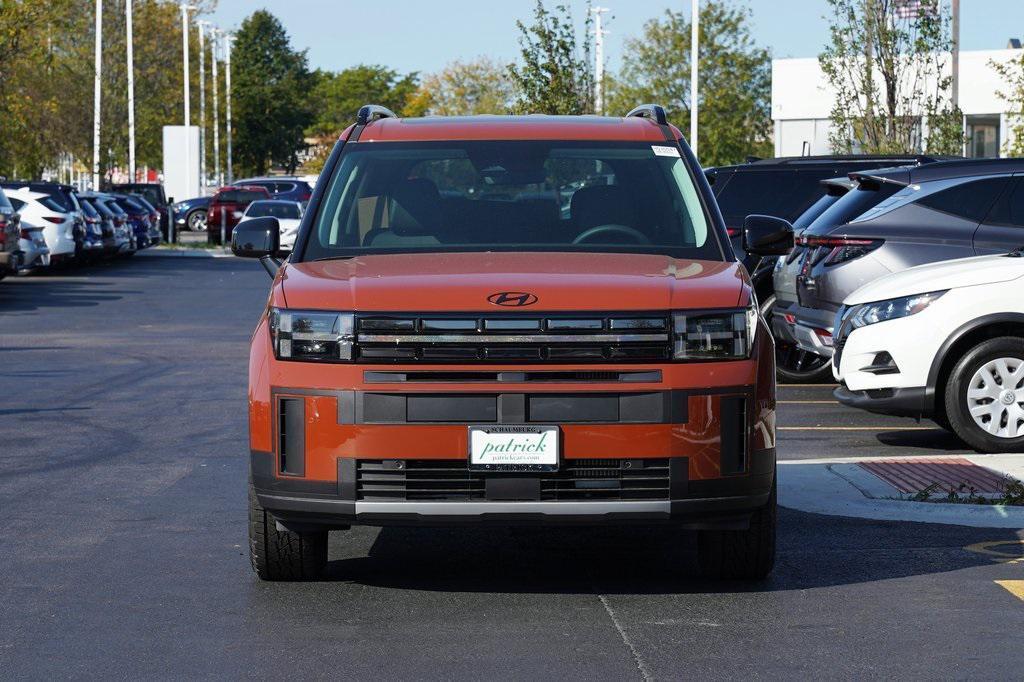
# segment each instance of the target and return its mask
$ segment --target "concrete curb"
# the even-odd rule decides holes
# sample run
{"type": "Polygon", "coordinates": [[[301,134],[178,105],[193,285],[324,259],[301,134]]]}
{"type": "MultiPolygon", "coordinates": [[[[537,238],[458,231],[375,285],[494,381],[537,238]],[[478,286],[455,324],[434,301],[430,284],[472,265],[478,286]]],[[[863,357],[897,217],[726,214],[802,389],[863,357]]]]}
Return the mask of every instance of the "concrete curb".
{"type": "MultiPolygon", "coordinates": [[[[812,513],[877,520],[931,523],[987,528],[1024,529],[1024,507],[906,501],[898,499],[898,491],[880,479],[855,464],[871,458],[841,458],[829,460],[788,460],[779,462],[779,504],[785,507],[812,513]]],[[[980,465],[1012,475],[1024,469],[1024,455],[971,455],[969,459],[980,465]]]]}
{"type": "Polygon", "coordinates": [[[175,249],[156,247],[157,248],[143,250],[136,253],[135,257],[167,257],[190,258],[218,258],[235,257],[230,251],[224,250],[192,249],[175,249]]]}

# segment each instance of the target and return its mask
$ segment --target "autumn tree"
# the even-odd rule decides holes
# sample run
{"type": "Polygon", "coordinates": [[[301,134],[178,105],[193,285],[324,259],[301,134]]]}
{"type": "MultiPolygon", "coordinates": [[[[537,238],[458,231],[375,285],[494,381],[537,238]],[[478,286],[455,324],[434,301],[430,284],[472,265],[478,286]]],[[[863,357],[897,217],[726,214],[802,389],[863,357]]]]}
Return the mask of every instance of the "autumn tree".
{"type": "Polygon", "coordinates": [[[516,98],[512,109],[517,113],[537,113],[567,115],[589,114],[594,112],[594,78],[591,54],[591,33],[592,19],[588,10],[582,37],[578,37],[569,8],[565,5],[556,5],[553,11],[547,9],[542,0],[537,0],[532,23],[528,25],[517,21],[522,62],[509,65],[507,73],[516,91],[516,98]]]}
{"type": "Polygon", "coordinates": [[[455,61],[448,64],[439,72],[427,75],[404,108],[407,115],[441,115],[445,116],[487,114],[505,114],[510,110],[513,97],[513,88],[507,77],[506,68],[486,56],[472,61],[455,61]]]}
{"type": "Polygon", "coordinates": [[[951,78],[944,69],[951,45],[948,13],[939,0],[920,0],[912,4],[891,0],[827,0],[831,11],[830,42],[819,57],[819,64],[835,95],[831,117],[830,143],[836,152],[905,153],[924,150],[930,153],[961,153],[963,140],[961,111],[951,102],[951,78]]]}
{"type": "MultiPolygon", "coordinates": [[[[702,3],[699,26],[700,122],[700,156],[704,165],[719,165],[739,162],[749,155],[768,156],[772,154],[770,103],[771,91],[769,50],[756,46],[751,34],[749,9],[728,1],[702,3]]],[[[626,40],[621,71],[607,82],[609,112],[621,116],[637,104],[651,102],[662,104],[673,122],[684,131],[688,130],[690,113],[691,22],[683,13],[666,10],[662,16],[645,22],[641,35],[626,40]]]]}

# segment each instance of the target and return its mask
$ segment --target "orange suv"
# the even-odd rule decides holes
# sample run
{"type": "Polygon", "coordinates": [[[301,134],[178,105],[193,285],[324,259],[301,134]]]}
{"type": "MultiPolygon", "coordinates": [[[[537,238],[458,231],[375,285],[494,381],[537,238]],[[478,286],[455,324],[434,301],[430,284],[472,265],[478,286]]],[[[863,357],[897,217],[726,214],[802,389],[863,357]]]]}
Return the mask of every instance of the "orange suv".
{"type": "MultiPolygon", "coordinates": [[[[317,576],[326,564],[328,532],[357,525],[668,524],[698,531],[699,564],[711,576],[757,579],[769,574],[775,545],[775,377],[772,338],[760,317],[748,274],[736,260],[714,199],[696,158],[660,106],[644,105],[623,118],[543,116],[402,119],[371,104],[342,135],[324,167],[288,262],[279,261],[279,228],[273,216],[246,221],[235,228],[231,247],[238,256],[257,257],[274,278],[269,300],[252,339],[249,364],[250,472],[250,548],[253,567],[262,579],[307,579],[317,576]]],[[[788,222],[752,215],[745,224],[746,250],[771,256],[788,250],[793,240],[788,222]]]]}

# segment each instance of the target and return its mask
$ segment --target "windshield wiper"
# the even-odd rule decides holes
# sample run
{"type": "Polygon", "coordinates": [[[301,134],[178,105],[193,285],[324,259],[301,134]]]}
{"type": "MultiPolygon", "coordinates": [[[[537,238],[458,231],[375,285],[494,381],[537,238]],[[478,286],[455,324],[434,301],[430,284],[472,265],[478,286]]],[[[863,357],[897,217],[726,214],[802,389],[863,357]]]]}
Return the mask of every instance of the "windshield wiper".
{"type": "Polygon", "coordinates": [[[1009,257],[1019,258],[1024,256],[1024,246],[1020,246],[1012,250],[1006,254],[1009,257]]]}

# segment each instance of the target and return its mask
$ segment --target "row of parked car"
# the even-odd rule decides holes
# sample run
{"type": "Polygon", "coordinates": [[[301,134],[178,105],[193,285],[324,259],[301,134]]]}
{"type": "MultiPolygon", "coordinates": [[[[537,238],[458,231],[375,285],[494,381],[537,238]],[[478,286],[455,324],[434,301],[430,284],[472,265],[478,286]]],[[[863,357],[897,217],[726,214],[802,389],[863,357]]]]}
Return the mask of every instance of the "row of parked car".
{"type": "Polygon", "coordinates": [[[834,319],[845,297],[861,286],[881,276],[922,264],[978,255],[1005,253],[1024,244],[1024,188],[1020,188],[1023,159],[969,159],[922,156],[850,156],[773,159],[707,171],[737,252],[742,254],[755,282],[763,314],[776,336],[780,379],[791,382],[816,382],[830,379],[834,319]],[[742,253],[741,235],[743,219],[752,213],[782,217],[793,224],[796,247],[785,257],[760,259],[742,253]]]}
{"type": "Polygon", "coordinates": [[[70,185],[39,181],[0,181],[0,279],[10,274],[64,264],[118,256],[128,256],[169,239],[171,230],[206,231],[210,242],[218,244],[225,238],[229,240],[233,227],[243,220],[264,216],[278,217],[281,228],[281,245],[287,249],[293,244],[304,208],[312,192],[311,184],[297,177],[245,178],[210,195],[170,204],[160,183],[115,184],[106,192],[80,192],[70,185]]]}
{"type": "Polygon", "coordinates": [[[73,262],[83,262],[102,257],[129,256],[140,250],[159,244],[162,239],[160,211],[141,193],[129,191],[95,192],[78,192],[71,186],[57,183],[33,181],[3,181],[0,185],[0,279],[9,274],[73,262]]]}
{"type": "Polygon", "coordinates": [[[1024,159],[917,158],[866,157],[774,159],[707,171],[738,249],[742,247],[739,226],[747,214],[772,214],[790,221],[796,246],[784,256],[761,259],[743,254],[757,286],[761,310],[775,335],[779,378],[792,382],[841,381],[835,396],[843,403],[878,413],[931,419],[979,450],[993,452],[1024,451],[1024,299],[1020,289],[1024,276],[1024,159]]]}
{"type": "Polygon", "coordinates": [[[289,249],[294,241],[305,206],[312,194],[312,186],[302,178],[274,176],[242,179],[218,190],[211,196],[197,197],[180,201],[172,206],[172,215],[177,229],[198,232],[206,232],[209,243],[219,244],[230,239],[233,228],[241,221],[256,217],[269,216],[277,217],[281,226],[281,245],[289,249]]]}

